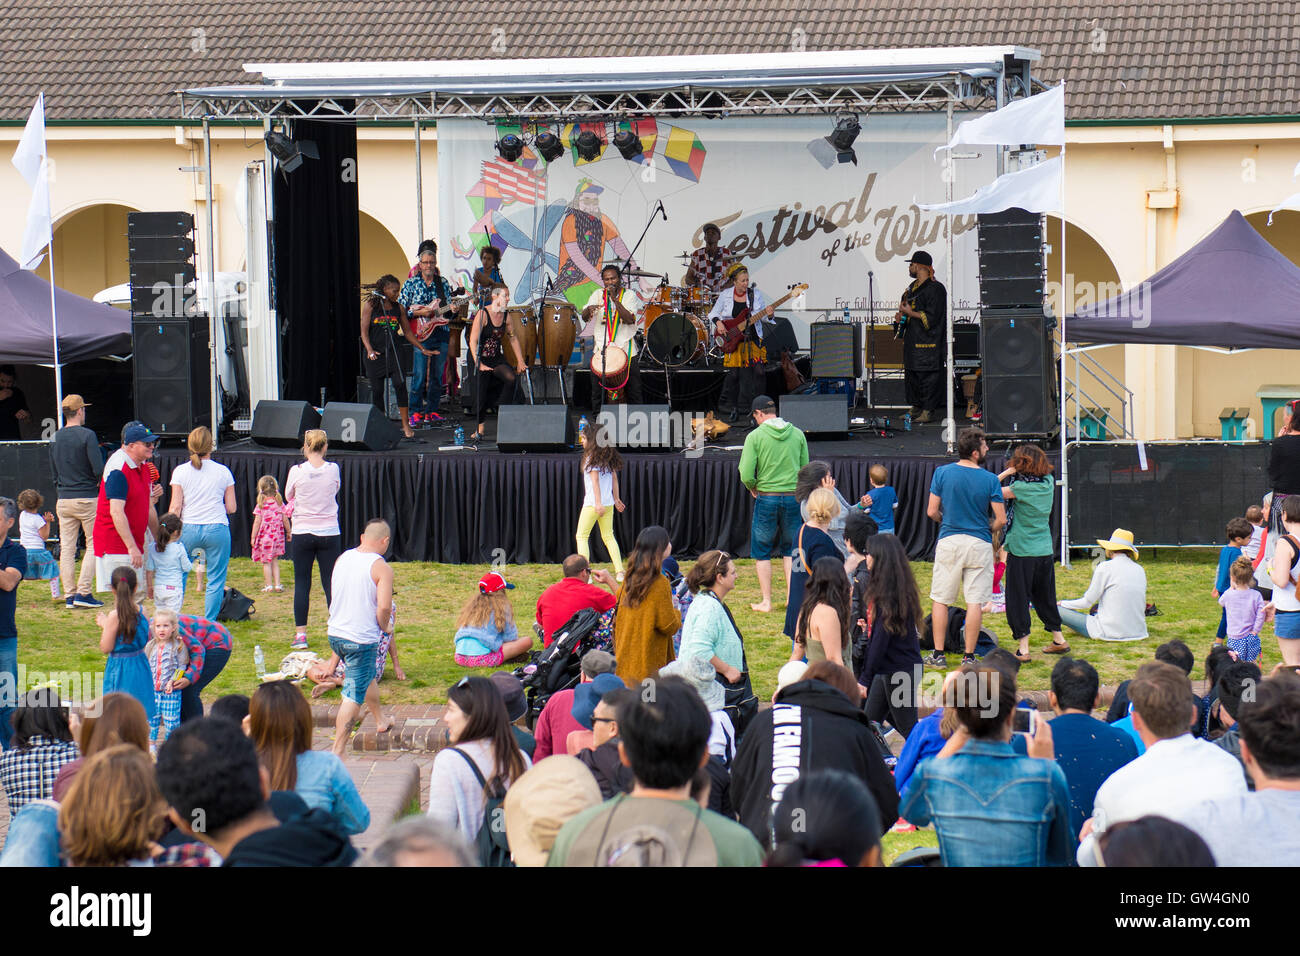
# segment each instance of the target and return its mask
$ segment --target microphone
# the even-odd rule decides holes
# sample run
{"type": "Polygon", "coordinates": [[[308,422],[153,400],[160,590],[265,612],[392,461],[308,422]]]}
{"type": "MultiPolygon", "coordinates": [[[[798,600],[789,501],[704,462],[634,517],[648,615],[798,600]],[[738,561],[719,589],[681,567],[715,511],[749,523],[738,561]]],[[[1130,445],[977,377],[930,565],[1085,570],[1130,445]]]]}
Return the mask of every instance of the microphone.
{"type": "Polygon", "coordinates": [[[667,223],[668,219],[665,208],[661,199],[658,203],[659,212],[662,216],[664,221],[667,223]]]}

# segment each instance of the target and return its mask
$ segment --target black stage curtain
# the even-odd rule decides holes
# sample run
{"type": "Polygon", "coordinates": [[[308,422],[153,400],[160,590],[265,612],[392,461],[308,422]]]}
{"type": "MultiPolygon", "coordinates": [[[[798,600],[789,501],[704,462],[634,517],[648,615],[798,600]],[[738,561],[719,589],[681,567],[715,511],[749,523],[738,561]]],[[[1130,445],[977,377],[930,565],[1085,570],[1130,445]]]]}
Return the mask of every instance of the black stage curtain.
{"type": "Polygon", "coordinates": [[[322,387],[328,400],[351,401],[355,395],[359,363],[359,222],[355,123],[294,121],[293,139],[314,141],[320,154],[319,160],[305,159],[297,169],[287,174],[277,169],[274,178],[274,282],[281,333],[282,398],[320,404],[322,387]]]}
{"type": "MultiPolygon", "coordinates": [[[[367,519],[384,517],[394,529],[391,559],[486,564],[498,556],[511,563],[557,563],[576,549],[574,535],[583,494],[577,454],[412,453],[392,454],[341,452],[330,454],[342,473],[340,508],[344,548],[354,546],[367,519]]],[[[753,500],[738,478],[738,453],[708,451],[702,458],[688,459],[679,453],[627,455],[619,486],[628,510],[616,516],[614,530],[626,556],[640,528],[657,523],[668,529],[676,555],[693,556],[715,547],[746,557],[753,500]]],[[[898,492],[897,533],[912,559],[931,558],[939,529],[925,514],[933,471],[949,461],[941,457],[875,458],[890,469],[890,481],[898,492]]],[[[247,557],[258,478],[273,474],[283,488],[290,467],[301,459],[297,453],[247,446],[219,450],[214,456],[234,472],[239,510],[231,519],[234,554],[247,557]]],[[[813,457],[828,461],[843,495],[852,503],[869,489],[867,472],[873,460],[862,456],[842,457],[815,452],[813,457]]],[[[181,450],[165,449],[155,455],[165,486],[170,470],[188,458],[181,450]]],[[[591,546],[595,561],[605,553],[598,532],[592,531],[591,546]]],[[[990,458],[989,467],[1000,471],[1004,458],[990,458]]]]}

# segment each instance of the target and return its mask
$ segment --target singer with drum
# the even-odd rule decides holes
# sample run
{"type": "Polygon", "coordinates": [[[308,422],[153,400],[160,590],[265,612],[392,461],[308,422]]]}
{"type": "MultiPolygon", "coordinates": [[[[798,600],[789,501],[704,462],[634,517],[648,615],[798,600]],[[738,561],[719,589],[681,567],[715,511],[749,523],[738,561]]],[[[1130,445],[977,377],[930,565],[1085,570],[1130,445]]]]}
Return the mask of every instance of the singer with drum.
{"type": "Polygon", "coordinates": [[[582,335],[595,338],[591,366],[593,381],[593,410],[598,413],[605,403],[617,404],[622,403],[640,404],[641,388],[636,336],[638,329],[637,302],[633,292],[623,288],[621,272],[617,266],[607,265],[601,271],[603,287],[593,293],[582,313],[586,325],[582,335]]]}

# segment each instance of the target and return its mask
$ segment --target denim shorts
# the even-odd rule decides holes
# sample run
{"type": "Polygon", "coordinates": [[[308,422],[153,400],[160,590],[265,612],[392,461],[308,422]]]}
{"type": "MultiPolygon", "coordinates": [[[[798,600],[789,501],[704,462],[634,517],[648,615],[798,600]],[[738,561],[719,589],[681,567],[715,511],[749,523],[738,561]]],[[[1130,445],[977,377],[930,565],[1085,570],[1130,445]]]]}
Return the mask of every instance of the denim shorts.
{"type": "Polygon", "coordinates": [[[793,495],[760,495],[755,499],[749,547],[750,557],[757,560],[768,560],[774,557],[787,557],[792,555],[795,534],[802,521],[798,502],[793,495]]]}
{"type": "Polygon", "coordinates": [[[1300,611],[1278,611],[1275,616],[1274,627],[1275,634],[1278,638],[1287,639],[1300,639],[1300,611]]]}
{"type": "Polygon", "coordinates": [[[329,637],[329,643],[331,650],[338,654],[344,665],[345,673],[342,689],[342,697],[359,705],[364,702],[367,689],[375,677],[376,665],[376,644],[362,644],[333,637],[329,637]]]}

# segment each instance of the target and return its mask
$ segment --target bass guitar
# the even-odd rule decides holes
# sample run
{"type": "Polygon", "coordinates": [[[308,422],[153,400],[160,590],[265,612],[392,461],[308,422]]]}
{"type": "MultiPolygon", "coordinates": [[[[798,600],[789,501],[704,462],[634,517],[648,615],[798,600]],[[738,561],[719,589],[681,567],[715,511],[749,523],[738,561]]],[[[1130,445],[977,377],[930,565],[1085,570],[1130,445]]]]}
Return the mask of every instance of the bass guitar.
{"type": "Polygon", "coordinates": [[[729,354],[734,353],[742,341],[748,329],[758,321],[764,314],[771,315],[780,305],[810,289],[808,283],[801,283],[792,287],[786,295],[770,304],[758,315],[751,315],[747,307],[737,316],[727,319],[718,319],[715,339],[720,345],[724,353],[729,354]]]}

